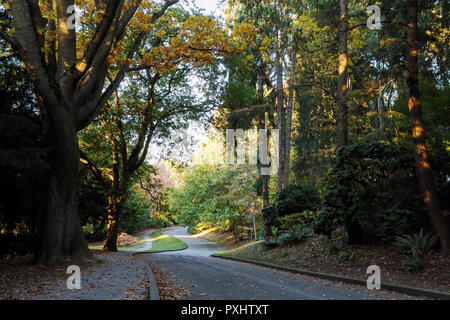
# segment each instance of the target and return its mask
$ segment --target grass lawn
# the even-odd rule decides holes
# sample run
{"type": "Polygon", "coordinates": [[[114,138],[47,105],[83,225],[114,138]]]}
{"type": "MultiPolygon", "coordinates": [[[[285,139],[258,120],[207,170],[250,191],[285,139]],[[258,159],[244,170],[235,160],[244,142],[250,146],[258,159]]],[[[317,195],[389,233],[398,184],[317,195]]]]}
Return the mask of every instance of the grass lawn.
{"type": "MultiPolygon", "coordinates": [[[[150,253],[154,253],[166,251],[173,251],[187,249],[187,244],[180,240],[164,234],[160,230],[151,234],[150,237],[152,240],[152,248],[142,252],[150,253]]],[[[124,252],[130,252],[142,249],[145,247],[145,240],[143,236],[140,236],[136,245],[131,247],[119,247],[118,250],[124,252]]],[[[103,246],[89,246],[89,249],[94,250],[102,250],[103,246]]]]}
{"type": "MultiPolygon", "coordinates": [[[[118,247],[118,250],[127,252],[128,251],[133,251],[141,249],[145,247],[145,240],[143,236],[139,236],[138,238],[137,236],[138,241],[136,245],[131,247],[118,247]]],[[[89,249],[94,250],[101,250],[103,249],[103,245],[99,245],[101,246],[89,246],[89,249]]]]}
{"type": "Polygon", "coordinates": [[[164,234],[160,231],[158,231],[153,233],[149,236],[151,237],[153,242],[152,244],[152,248],[150,250],[144,251],[146,252],[153,253],[165,251],[173,251],[186,249],[187,247],[186,243],[180,240],[164,234]]]}

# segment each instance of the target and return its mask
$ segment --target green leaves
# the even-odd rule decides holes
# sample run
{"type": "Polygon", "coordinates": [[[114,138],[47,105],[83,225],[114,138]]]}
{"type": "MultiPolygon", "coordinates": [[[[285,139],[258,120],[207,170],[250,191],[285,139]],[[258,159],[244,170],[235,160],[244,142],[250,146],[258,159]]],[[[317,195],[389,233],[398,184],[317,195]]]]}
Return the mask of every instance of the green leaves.
{"type": "Polygon", "coordinates": [[[402,236],[398,236],[394,239],[396,239],[395,246],[399,248],[403,252],[405,256],[405,260],[403,262],[407,265],[407,270],[411,272],[416,271],[422,270],[426,266],[426,262],[424,260],[429,253],[430,250],[439,238],[431,233],[424,233],[424,229],[421,229],[420,232],[413,235],[402,236]]]}
{"type": "Polygon", "coordinates": [[[426,215],[414,171],[414,162],[411,150],[404,146],[381,140],[367,140],[339,149],[336,162],[328,178],[328,182],[323,194],[321,210],[315,222],[315,231],[320,233],[329,234],[341,224],[348,230],[350,242],[391,242],[396,235],[417,232],[426,222],[426,215]]]}
{"type": "Polygon", "coordinates": [[[413,234],[415,235],[399,236],[395,237],[396,241],[395,244],[403,253],[413,255],[415,254],[422,258],[428,250],[434,245],[438,238],[437,236],[430,233],[425,233],[422,228],[419,233],[413,234]]]}
{"type": "Polygon", "coordinates": [[[217,167],[204,165],[185,170],[183,181],[183,185],[171,191],[169,195],[169,210],[175,217],[179,224],[187,225],[193,229],[197,227],[219,227],[223,229],[227,229],[234,225],[243,226],[244,218],[250,210],[257,210],[256,192],[253,187],[252,183],[256,178],[256,171],[251,170],[251,168],[246,166],[230,167],[217,167]]]}

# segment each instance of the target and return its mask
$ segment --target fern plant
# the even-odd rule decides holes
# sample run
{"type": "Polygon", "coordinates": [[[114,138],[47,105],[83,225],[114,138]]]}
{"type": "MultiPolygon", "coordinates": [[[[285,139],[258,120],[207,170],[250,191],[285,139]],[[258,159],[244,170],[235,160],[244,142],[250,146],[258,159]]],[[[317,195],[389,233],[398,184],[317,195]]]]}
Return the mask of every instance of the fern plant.
{"type": "Polygon", "coordinates": [[[344,261],[354,261],[358,260],[359,256],[357,252],[356,251],[348,250],[346,251],[342,251],[339,255],[339,259],[343,260],[344,261]]]}
{"type": "Polygon", "coordinates": [[[423,229],[421,229],[420,232],[413,235],[401,236],[397,236],[395,244],[405,255],[405,260],[403,261],[407,266],[407,271],[416,271],[421,270],[426,267],[426,262],[425,264],[424,258],[428,255],[430,250],[437,240],[438,238],[437,236],[430,233],[424,233],[423,229]]]}
{"type": "Polygon", "coordinates": [[[280,242],[279,236],[278,233],[278,228],[273,226],[271,227],[272,235],[270,238],[263,242],[263,246],[267,249],[277,247],[280,242]]]}
{"type": "Polygon", "coordinates": [[[267,249],[273,248],[278,246],[279,242],[279,240],[280,239],[271,237],[263,242],[263,246],[267,249]]]}
{"type": "Polygon", "coordinates": [[[426,267],[426,264],[422,257],[418,255],[417,250],[413,249],[410,256],[406,255],[405,254],[405,258],[403,261],[406,265],[406,267],[408,272],[416,272],[422,270],[426,267]]]}
{"type": "Polygon", "coordinates": [[[421,229],[420,232],[414,235],[401,236],[397,236],[395,244],[403,253],[412,255],[414,250],[419,257],[422,257],[428,251],[429,251],[437,240],[437,236],[430,233],[424,233],[423,229],[421,229]]]}

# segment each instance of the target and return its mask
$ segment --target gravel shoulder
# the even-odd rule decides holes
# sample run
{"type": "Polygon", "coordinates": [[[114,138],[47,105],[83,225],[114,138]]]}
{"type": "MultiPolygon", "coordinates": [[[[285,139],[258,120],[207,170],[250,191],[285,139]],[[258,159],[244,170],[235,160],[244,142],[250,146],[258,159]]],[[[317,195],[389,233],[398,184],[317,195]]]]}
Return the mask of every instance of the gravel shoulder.
{"type": "Polygon", "coordinates": [[[31,257],[19,257],[0,261],[0,300],[145,300],[149,298],[148,292],[149,282],[146,264],[124,252],[112,253],[94,252],[98,262],[81,266],[81,290],[69,290],[66,283],[69,276],[66,272],[69,264],[51,267],[34,265],[29,264],[31,257]]]}

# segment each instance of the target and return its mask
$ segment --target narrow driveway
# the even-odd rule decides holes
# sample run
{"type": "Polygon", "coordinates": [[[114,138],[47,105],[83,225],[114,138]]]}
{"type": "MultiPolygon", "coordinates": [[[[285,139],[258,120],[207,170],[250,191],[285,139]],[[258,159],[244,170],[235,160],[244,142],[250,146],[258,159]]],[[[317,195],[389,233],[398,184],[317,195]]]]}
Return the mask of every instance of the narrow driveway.
{"type": "Polygon", "coordinates": [[[313,277],[289,273],[259,266],[209,257],[212,253],[222,251],[221,247],[215,243],[190,235],[185,228],[174,228],[165,231],[166,234],[182,240],[188,244],[188,249],[181,251],[160,253],[148,255],[147,259],[158,263],[158,267],[171,274],[178,280],[179,284],[189,291],[187,299],[194,300],[214,299],[225,300],[250,300],[254,299],[263,300],[296,300],[359,299],[417,299],[406,295],[385,291],[373,291],[361,286],[351,285],[319,279],[313,277]]]}
{"type": "Polygon", "coordinates": [[[142,248],[135,251],[136,253],[139,252],[143,252],[151,249],[152,247],[152,240],[150,236],[150,234],[154,232],[154,230],[153,230],[146,232],[143,236],[144,239],[143,239],[145,246],[142,248]]]}

